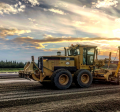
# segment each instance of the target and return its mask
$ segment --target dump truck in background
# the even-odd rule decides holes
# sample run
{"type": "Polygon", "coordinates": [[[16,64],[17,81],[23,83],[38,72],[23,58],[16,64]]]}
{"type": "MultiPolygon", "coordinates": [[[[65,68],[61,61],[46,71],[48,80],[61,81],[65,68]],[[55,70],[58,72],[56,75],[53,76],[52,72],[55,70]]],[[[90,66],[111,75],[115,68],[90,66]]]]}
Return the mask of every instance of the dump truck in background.
{"type": "Polygon", "coordinates": [[[117,70],[108,70],[103,69],[97,70],[96,67],[100,68],[102,66],[105,64],[105,61],[108,61],[108,66],[109,66],[111,59],[111,52],[108,59],[100,60],[97,59],[98,51],[97,46],[87,45],[82,45],[78,44],[76,45],[72,45],[67,48],[68,49],[64,48],[65,52],[65,56],[61,55],[61,52],[57,52],[57,55],[55,56],[39,56],[38,59],[38,67],[35,63],[34,60],[34,56],[32,56],[32,63],[28,62],[25,66],[23,71],[19,71],[19,77],[23,78],[24,77],[28,79],[32,79],[36,81],[38,81],[43,84],[46,84],[47,81],[50,81],[52,85],[53,86],[57,87],[59,89],[66,89],[70,87],[73,82],[79,87],[89,87],[94,79],[100,79],[108,81],[113,81],[117,83],[119,82],[119,74],[118,72],[119,68],[117,68],[117,70]],[[34,69],[35,66],[38,69],[34,69]]]}

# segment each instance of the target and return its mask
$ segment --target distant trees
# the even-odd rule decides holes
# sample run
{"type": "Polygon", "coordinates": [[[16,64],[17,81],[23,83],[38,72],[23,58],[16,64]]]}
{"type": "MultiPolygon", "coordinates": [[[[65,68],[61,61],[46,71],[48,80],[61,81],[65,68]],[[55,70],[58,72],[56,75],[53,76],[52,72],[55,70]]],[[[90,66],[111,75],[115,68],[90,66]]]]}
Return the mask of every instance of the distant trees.
{"type": "Polygon", "coordinates": [[[7,61],[0,61],[0,68],[24,68],[24,67],[26,63],[13,61],[9,61],[5,60],[7,61]]]}

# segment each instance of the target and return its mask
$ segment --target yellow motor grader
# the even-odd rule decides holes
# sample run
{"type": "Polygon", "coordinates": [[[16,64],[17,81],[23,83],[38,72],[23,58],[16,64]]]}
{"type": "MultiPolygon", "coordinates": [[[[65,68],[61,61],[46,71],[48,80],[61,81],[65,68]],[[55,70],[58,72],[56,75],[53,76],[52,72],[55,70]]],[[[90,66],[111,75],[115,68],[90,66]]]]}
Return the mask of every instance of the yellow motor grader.
{"type": "MultiPolygon", "coordinates": [[[[42,56],[38,57],[38,67],[35,63],[34,60],[34,56],[32,56],[32,63],[28,62],[25,66],[23,71],[19,71],[19,77],[23,78],[24,77],[28,79],[32,79],[36,81],[38,81],[42,84],[44,84],[48,81],[51,81],[52,85],[58,88],[59,89],[66,89],[70,87],[73,81],[78,87],[89,87],[91,84],[93,80],[93,78],[98,79],[104,79],[107,81],[117,80],[118,78],[118,73],[119,67],[116,71],[106,70],[95,70],[96,66],[100,67],[104,65],[104,61],[106,60],[98,60],[97,57],[97,46],[87,45],[82,45],[78,44],[76,45],[72,45],[67,48],[64,48],[65,52],[65,55],[63,56],[62,57],[61,52],[57,52],[57,55],[55,56],[42,56]],[[37,67],[36,68],[36,69],[33,68],[37,67]]],[[[108,60],[110,61],[110,57],[108,60]]]]}

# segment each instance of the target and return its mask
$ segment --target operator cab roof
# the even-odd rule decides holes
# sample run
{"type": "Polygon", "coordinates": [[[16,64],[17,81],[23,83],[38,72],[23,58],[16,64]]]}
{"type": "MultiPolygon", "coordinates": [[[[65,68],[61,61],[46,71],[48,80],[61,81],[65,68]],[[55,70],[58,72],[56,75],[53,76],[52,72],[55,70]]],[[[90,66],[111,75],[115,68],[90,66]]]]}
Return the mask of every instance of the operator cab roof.
{"type": "Polygon", "coordinates": [[[73,45],[73,44],[67,48],[78,47],[92,47],[96,48],[98,46],[89,45],[85,45],[79,44],[73,45]]]}

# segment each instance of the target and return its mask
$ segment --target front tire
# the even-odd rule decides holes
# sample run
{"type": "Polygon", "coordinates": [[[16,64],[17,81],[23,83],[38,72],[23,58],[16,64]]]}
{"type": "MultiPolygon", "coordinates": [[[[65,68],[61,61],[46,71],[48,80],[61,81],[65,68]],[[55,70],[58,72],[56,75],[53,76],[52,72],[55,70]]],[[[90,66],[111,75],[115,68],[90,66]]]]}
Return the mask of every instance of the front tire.
{"type": "Polygon", "coordinates": [[[75,84],[79,87],[88,87],[92,84],[93,78],[93,77],[90,71],[86,70],[79,70],[75,73],[74,80],[75,84]]]}
{"type": "Polygon", "coordinates": [[[57,87],[59,89],[66,89],[70,87],[72,83],[72,77],[71,73],[67,70],[63,69],[60,69],[54,72],[52,78],[51,76],[51,80],[55,87],[57,87]]]}

